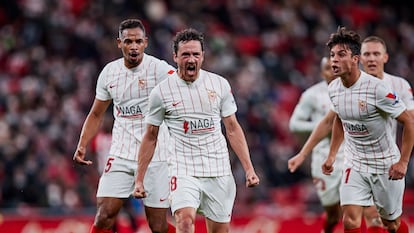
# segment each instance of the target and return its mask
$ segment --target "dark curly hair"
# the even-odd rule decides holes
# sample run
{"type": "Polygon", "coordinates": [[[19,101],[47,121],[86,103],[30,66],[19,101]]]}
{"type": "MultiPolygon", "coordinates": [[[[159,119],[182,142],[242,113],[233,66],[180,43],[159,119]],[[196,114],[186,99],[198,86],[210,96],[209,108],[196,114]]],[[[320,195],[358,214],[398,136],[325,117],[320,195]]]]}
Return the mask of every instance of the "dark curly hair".
{"type": "Polygon", "coordinates": [[[336,33],[332,33],[330,36],[329,40],[326,45],[327,45],[330,50],[336,45],[341,44],[347,46],[351,51],[353,56],[354,55],[360,55],[361,45],[360,36],[355,31],[349,30],[348,30],[344,27],[338,27],[338,29],[336,33]]]}
{"type": "Polygon", "coordinates": [[[202,51],[204,51],[204,35],[200,32],[195,29],[191,28],[187,29],[185,29],[177,33],[173,41],[173,50],[176,55],[178,51],[178,46],[180,42],[185,42],[193,40],[196,40],[200,42],[202,51]]]}
{"type": "Polygon", "coordinates": [[[140,28],[143,32],[145,36],[146,33],[145,28],[141,20],[137,19],[126,19],[120,23],[118,32],[119,34],[119,38],[121,38],[123,30],[127,29],[136,28],[140,28]]]}

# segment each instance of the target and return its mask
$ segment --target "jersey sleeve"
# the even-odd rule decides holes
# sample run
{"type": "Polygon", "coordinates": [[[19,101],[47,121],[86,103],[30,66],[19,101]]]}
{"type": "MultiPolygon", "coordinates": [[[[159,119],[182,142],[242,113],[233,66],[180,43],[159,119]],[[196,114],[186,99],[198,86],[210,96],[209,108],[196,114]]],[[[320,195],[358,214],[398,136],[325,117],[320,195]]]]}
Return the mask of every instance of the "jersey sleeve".
{"type": "Polygon", "coordinates": [[[405,104],[401,101],[400,97],[386,85],[379,83],[376,89],[376,103],[378,108],[387,113],[390,114],[391,117],[395,118],[399,116],[406,108],[405,104]]]}
{"type": "Polygon", "coordinates": [[[404,79],[401,78],[401,92],[400,97],[402,101],[406,106],[407,110],[411,110],[414,109],[414,102],[412,89],[408,81],[404,79]]]}
{"type": "Polygon", "coordinates": [[[311,132],[314,128],[318,122],[314,121],[311,121],[311,116],[314,109],[313,103],[314,99],[312,99],[309,93],[309,91],[305,91],[300,98],[295,108],[289,121],[289,129],[293,132],[311,132]]]}
{"type": "Polygon", "coordinates": [[[231,89],[230,85],[226,79],[225,81],[224,77],[222,82],[223,86],[223,89],[222,94],[223,92],[223,97],[221,105],[221,117],[225,117],[229,116],[233,114],[237,111],[237,106],[233,95],[231,89]]]}
{"type": "Polygon", "coordinates": [[[167,78],[176,72],[176,68],[170,65],[165,61],[163,60],[159,60],[159,62],[157,66],[157,71],[156,69],[159,78],[159,82],[160,82],[167,78]]]}
{"type": "Polygon", "coordinates": [[[149,99],[149,110],[148,114],[146,118],[146,123],[158,126],[160,126],[164,119],[165,109],[160,93],[160,89],[158,85],[157,87],[154,88],[150,94],[149,99]]]}
{"type": "Polygon", "coordinates": [[[108,91],[106,83],[106,78],[108,71],[108,66],[105,66],[101,72],[98,77],[96,88],[96,99],[103,100],[103,101],[113,99],[108,91]]]}

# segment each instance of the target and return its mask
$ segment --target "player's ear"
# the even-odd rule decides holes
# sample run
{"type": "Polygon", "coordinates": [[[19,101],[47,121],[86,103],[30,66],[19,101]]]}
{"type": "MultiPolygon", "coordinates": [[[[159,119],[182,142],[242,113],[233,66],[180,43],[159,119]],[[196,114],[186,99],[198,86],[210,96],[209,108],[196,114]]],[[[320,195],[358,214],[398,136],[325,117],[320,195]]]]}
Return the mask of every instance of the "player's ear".
{"type": "Polygon", "coordinates": [[[122,48],[121,44],[122,42],[120,38],[117,38],[117,46],[120,50],[122,48]]]}
{"type": "Polygon", "coordinates": [[[147,48],[148,44],[148,37],[145,37],[144,40],[144,48],[147,48]]]}
{"type": "Polygon", "coordinates": [[[352,58],[353,62],[357,64],[359,64],[360,59],[360,55],[354,55],[352,58]]]}
{"type": "Polygon", "coordinates": [[[385,52],[384,57],[383,59],[385,60],[383,60],[384,64],[388,62],[389,56],[387,52],[386,54],[385,52]]]}

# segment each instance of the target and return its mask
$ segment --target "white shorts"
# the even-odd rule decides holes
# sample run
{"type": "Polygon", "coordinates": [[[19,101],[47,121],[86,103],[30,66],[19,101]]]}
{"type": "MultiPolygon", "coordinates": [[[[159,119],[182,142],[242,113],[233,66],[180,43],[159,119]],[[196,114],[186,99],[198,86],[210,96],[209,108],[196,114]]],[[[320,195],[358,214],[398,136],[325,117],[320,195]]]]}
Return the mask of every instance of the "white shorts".
{"type": "Polygon", "coordinates": [[[339,188],[340,188],[342,173],[342,161],[339,162],[335,161],[334,168],[333,172],[329,175],[322,174],[322,165],[325,160],[325,157],[320,154],[312,155],[311,172],[313,178],[313,182],[317,190],[317,194],[321,202],[322,206],[330,206],[334,204],[339,203],[340,199],[339,188]]]}
{"type": "Polygon", "coordinates": [[[346,167],[343,174],[340,191],[341,201],[341,205],[347,205],[370,206],[375,204],[381,217],[387,220],[394,220],[402,214],[402,203],[405,186],[405,179],[397,180],[389,180],[388,174],[378,174],[362,173],[346,167]]]}
{"type": "Polygon", "coordinates": [[[187,207],[191,207],[196,209],[198,213],[215,222],[226,223],[230,222],[231,216],[236,194],[236,185],[232,175],[227,176],[213,177],[196,177],[186,176],[172,177],[170,182],[171,188],[171,210],[173,214],[176,210],[187,207]]]}
{"type": "MultiPolygon", "coordinates": [[[[100,178],[96,197],[105,197],[128,198],[134,190],[137,165],[137,161],[129,160],[115,156],[108,156],[107,163],[103,173],[100,178]]],[[[157,208],[169,208],[169,204],[168,200],[169,194],[169,183],[167,162],[151,162],[144,177],[144,186],[148,196],[142,200],[145,206],[157,208]]]]}

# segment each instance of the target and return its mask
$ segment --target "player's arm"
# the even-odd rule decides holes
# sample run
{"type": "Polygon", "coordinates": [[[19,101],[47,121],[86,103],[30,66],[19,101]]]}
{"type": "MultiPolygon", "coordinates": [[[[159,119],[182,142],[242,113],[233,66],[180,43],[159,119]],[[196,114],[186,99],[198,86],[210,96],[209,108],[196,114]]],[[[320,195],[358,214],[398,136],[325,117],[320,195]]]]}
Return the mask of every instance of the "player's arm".
{"type": "Polygon", "coordinates": [[[389,175],[390,179],[401,179],[405,176],[413,147],[414,145],[414,119],[411,113],[407,110],[407,106],[412,108],[410,103],[406,100],[401,101],[398,95],[392,94],[394,93],[388,86],[384,85],[379,85],[377,89],[376,94],[377,106],[383,111],[388,113],[399,122],[403,124],[402,141],[400,151],[401,155],[399,161],[391,166],[389,170],[389,175]],[[407,101],[407,105],[404,101],[407,101]]]}
{"type": "Polygon", "coordinates": [[[138,156],[138,167],[134,191],[132,195],[137,198],[145,198],[146,195],[143,184],[144,176],[148,167],[148,166],[152,159],[155,149],[157,141],[159,129],[159,127],[151,124],[147,124],[147,128],[142,140],[139,151],[138,156]]]}
{"type": "Polygon", "coordinates": [[[401,149],[401,156],[399,161],[391,166],[389,172],[390,179],[401,179],[405,176],[413,147],[414,145],[414,119],[411,111],[411,114],[406,110],[399,115],[396,119],[403,124],[402,140],[401,149]]]}
{"type": "Polygon", "coordinates": [[[317,125],[314,129],[302,148],[299,153],[290,159],[289,158],[288,164],[288,168],[290,172],[294,173],[297,169],[303,162],[306,158],[312,151],[315,146],[331,132],[333,122],[336,115],[337,114],[333,111],[331,109],[317,125]]]}
{"type": "Polygon", "coordinates": [[[236,118],[235,114],[222,118],[224,125],[226,129],[226,135],[233,150],[239,159],[246,174],[246,186],[251,187],[255,186],[259,184],[259,178],[255,172],[253,165],[251,161],[250,155],[246,139],[243,131],[241,127],[236,118]]]}
{"type": "Polygon", "coordinates": [[[409,114],[413,117],[414,117],[414,100],[411,86],[407,80],[402,78],[398,78],[401,80],[400,86],[400,97],[402,101],[406,107],[409,114]]]}
{"type": "Polygon", "coordinates": [[[145,198],[146,195],[143,183],[144,177],[149,164],[152,160],[156,145],[159,131],[159,127],[164,119],[165,113],[165,108],[163,107],[163,103],[159,93],[159,85],[153,89],[149,96],[148,104],[149,110],[145,120],[146,120],[147,124],[146,132],[144,133],[140,147],[138,152],[138,156],[137,175],[135,181],[135,188],[132,194],[135,198],[145,198]]]}
{"type": "Polygon", "coordinates": [[[344,133],[341,119],[337,116],[339,115],[335,114],[332,130],[332,136],[331,140],[330,149],[328,156],[324,163],[323,162],[322,169],[323,173],[327,175],[331,174],[334,168],[333,165],[335,161],[336,155],[343,141],[344,137],[344,133]]]}
{"type": "Polygon", "coordinates": [[[82,128],[77,148],[72,159],[76,162],[83,165],[89,165],[93,162],[89,160],[85,160],[86,147],[98,131],[103,120],[106,111],[112,100],[103,101],[95,98],[94,102],[88,115],[87,116],[82,128]]]}
{"type": "Polygon", "coordinates": [[[314,111],[313,104],[314,98],[309,94],[309,90],[303,93],[290,118],[289,123],[289,127],[290,131],[297,133],[305,132],[306,133],[310,132],[313,130],[317,123],[316,121],[312,121],[310,120],[312,112],[314,111]]]}

